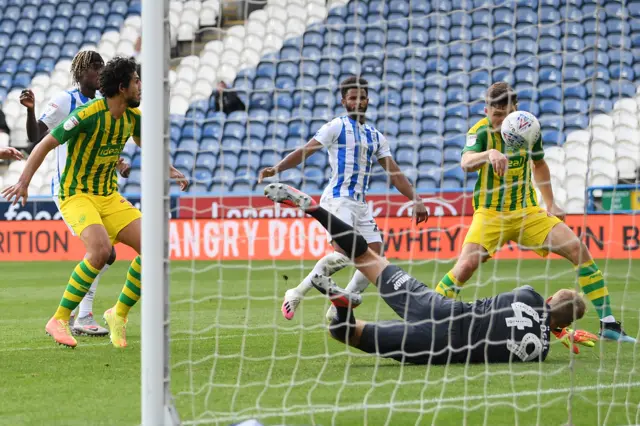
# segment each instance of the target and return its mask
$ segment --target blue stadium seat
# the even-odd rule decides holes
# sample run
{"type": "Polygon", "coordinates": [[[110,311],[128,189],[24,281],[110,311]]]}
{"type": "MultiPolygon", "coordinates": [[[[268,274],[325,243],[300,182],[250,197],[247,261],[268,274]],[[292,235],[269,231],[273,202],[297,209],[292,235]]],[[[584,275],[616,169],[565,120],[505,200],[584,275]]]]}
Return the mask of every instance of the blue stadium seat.
{"type": "Polygon", "coordinates": [[[110,7],[111,5],[111,12],[119,14],[123,16],[126,16],[128,12],[128,7],[127,2],[119,0],[120,1],[115,1],[111,2],[110,7]]]}
{"type": "Polygon", "coordinates": [[[9,60],[5,60],[0,63],[0,73],[15,74],[17,70],[18,66],[18,61],[14,59],[7,59],[9,60]]]}
{"type": "MultiPolygon", "coordinates": [[[[33,59],[24,58],[26,59],[21,60],[17,68],[17,71],[28,73],[32,75],[36,72],[36,61],[33,59]]],[[[0,71],[1,73],[1,68],[0,71]]]]}
{"type": "Polygon", "coordinates": [[[39,10],[38,12],[38,16],[42,18],[50,19],[50,20],[54,18],[56,15],[56,7],[52,5],[42,5],[39,10]]]}
{"type": "Polygon", "coordinates": [[[110,4],[105,1],[98,1],[100,0],[93,2],[92,13],[95,14],[102,15],[106,15],[109,13],[110,9],[109,5],[110,4]]]}
{"type": "Polygon", "coordinates": [[[73,29],[83,31],[85,31],[88,25],[87,21],[85,18],[79,17],[74,17],[70,19],[70,31],[73,29]]]}
{"type": "Polygon", "coordinates": [[[611,65],[609,69],[610,69],[610,74],[612,78],[618,80],[618,79],[629,80],[634,80],[635,74],[633,68],[629,66],[611,65]]]}
{"type": "Polygon", "coordinates": [[[520,101],[519,99],[518,106],[518,110],[527,111],[531,113],[535,116],[538,116],[540,113],[540,109],[537,103],[532,102],[528,101],[520,101]]]}
{"type": "Polygon", "coordinates": [[[215,154],[206,152],[199,152],[196,157],[195,167],[200,168],[204,168],[213,171],[217,164],[217,158],[215,154]]]}
{"type": "Polygon", "coordinates": [[[84,34],[84,41],[87,43],[96,44],[96,46],[99,42],[102,34],[101,31],[95,28],[88,28],[84,34]]]}
{"type": "Polygon", "coordinates": [[[31,75],[27,73],[21,72],[14,74],[12,85],[12,88],[24,88],[29,86],[31,81],[31,75]]]}
{"type": "Polygon", "coordinates": [[[548,130],[544,129],[542,133],[542,137],[543,145],[554,146],[562,145],[564,142],[564,134],[560,131],[552,130],[548,130]]]}
{"type": "Polygon", "coordinates": [[[441,148],[426,147],[419,150],[418,156],[418,160],[420,164],[425,163],[440,166],[442,162],[443,156],[441,148]]]}
{"type": "Polygon", "coordinates": [[[175,157],[174,162],[174,167],[191,171],[195,165],[195,159],[193,153],[183,152],[178,152],[175,157]]]}
{"type": "Polygon", "coordinates": [[[625,97],[630,98],[635,96],[636,90],[635,86],[632,82],[625,80],[617,80],[611,82],[612,96],[615,98],[621,98],[625,97]]]}
{"type": "Polygon", "coordinates": [[[65,18],[59,16],[55,18],[51,24],[51,30],[56,30],[60,31],[65,32],[69,29],[69,19],[65,18]]]}
{"type": "Polygon", "coordinates": [[[418,157],[414,149],[401,147],[396,150],[394,158],[398,164],[407,166],[416,166],[418,162],[418,157]]]}
{"type": "Polygon", "coordinates": [[[563,111],[563,108],[561,103],[555,100],[542,100],[540,103],[540,112],[543,114],[551,114],[562,115],[563,111]]]}
{"type": "Polygon", "coordinates": [[[21,11],[19,7],[15,6],[9,6],[3,10],[3,18],[6,20],[17,21],[20,17],[21,11]]]}
{"type": "MultiPolygon", "coordinates": [[[[60,55],[60,47],[56,45],[50,44],[46,44],[43,49],[41,49],[42,52],[40,57],[45,58],[57,59],[60,55]]],[[[35,58],[34,56],[28,56],[29,57],[36,59],[35,58]]],[[[25,50],[25,56],[27,56],[27,55],[25,50]]]]}
{"type": "Polygon", "coordinates": [[[387,1],[380,1],[374,0],[369,3],[368,8],[368,15],[381,16],[379,17],[385,18],[388,16],[389,10],[389,6],[387,1]]]}
{"type": "Polygon", "coordinates": [[[441,119],[427,118],[422,119],[422,133],[428,133],[440,135],[444,132],[444,124],[441,119]]]}
{"type": "Polygon", "coordinates": [[[589,122],[588,116],[586,116],[583,114],[579,114],[575,115],[565,115],[565,130],[577,130],[584,129],[588,126],[589,122]]]}

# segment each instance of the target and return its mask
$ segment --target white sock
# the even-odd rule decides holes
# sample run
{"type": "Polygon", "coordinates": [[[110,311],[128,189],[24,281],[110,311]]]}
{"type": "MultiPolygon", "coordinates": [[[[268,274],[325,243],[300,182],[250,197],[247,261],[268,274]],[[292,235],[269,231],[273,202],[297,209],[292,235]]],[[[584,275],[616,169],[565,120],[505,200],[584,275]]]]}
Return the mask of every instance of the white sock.
{"type": "Polygon", "coordinates": [[[306,295],[313,287],[311,280],[316,274],[330,276],[347,266],[351,263],[348,257],[338,252],[334,252],[325,256],[317,262],[313,269],[296,288],[297,291],[303,295],[306,295]]]}
{"type": "Polygon", "coordinates": [[[356,271],[351,280],[348,284],[345,290],[354,293],[361,293],[365,291],[369,284],[369,280],[359,271],[356,271]]]}
{"type": "Polygon", "coordinates": [[[615,317],[612,315],[608,315],[601,319],[600,321],[604,323],[614,323],[615,321],[615,317]]]}
{"type": "Polygon", "coordinates": [[[86,316],[93,311],[93,301],[101,275],[107,271],[110,265],[105,265],[96,277],[93,282],[89,290],[83,298],[78,307],[79,310],[77,318],[82,318],[86,316]]]}

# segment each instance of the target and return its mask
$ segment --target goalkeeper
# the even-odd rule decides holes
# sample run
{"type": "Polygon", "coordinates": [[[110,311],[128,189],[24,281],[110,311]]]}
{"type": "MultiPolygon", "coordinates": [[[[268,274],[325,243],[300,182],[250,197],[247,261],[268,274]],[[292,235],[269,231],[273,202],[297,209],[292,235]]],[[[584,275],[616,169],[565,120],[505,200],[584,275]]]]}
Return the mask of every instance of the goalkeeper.
{"type": "Polygon", "coordinates": [[[531,152],[508,153],[503,144],[500,131],[503,120],[512,112],[517,111],[517,95],[507,83],[501,82],[488,87],[486,96],[485,117],[469,130],[461,161],[461,167],[468,172],[479,170],[479,177],[474,190],[474,215],[459,257],[453,269],[446,274],[437,285],[436,292],[451,299],[456,296],[460,288],[470,279],[480,263],[487,260],[506,242],[513,241],[531,249],[542,257],[552,252],[566,258],[575,266],[580,286],[586,297],[592,302],[600,319],[600,335],[603,339],[630,342],[637,341],[625,333],[621,325],[613,316],[608,290],[602,273],[592,258],[588,249],[563,221],[565,214],[555,203],[551,185],[549,168],[545,161],[541,138],[533,145],[531,152]],[[539,206],[531,177],[532,172],[549,212],[539,206]]]}
{"type": "MultiPolygon", "coordinates": [[[[560,290],[546,300],[528,285],[492,298],[478,300],[472,304],[456,301],[438,294],[368,248],[366,240],[338,218],[315,204],[308,195],[282,184],[270,184],[265,189],[265,195],[271,200],[299,207],[323,225],[344,252],[350,254],[360,272],[376,285],[383,299],[403,320],[385,321],[370,323],[355,319],[352,308],[360,304],[362,296],[339,289],[329,277],[317,275],[311,280],[315,288],[329,296],[337,312],[330,326],[331,335],[336,339],[368,353],[416,364],[437,364],[479,362],[519,362],[544,361],[549,353],[549,331],[567,328],[574,320],[582,318],[586,309],[584,301],[574,290],[560,290]]],[[[587,346],[594,346],[597,336],[583,331],[575,331],[574,340],[587,346]]]]}

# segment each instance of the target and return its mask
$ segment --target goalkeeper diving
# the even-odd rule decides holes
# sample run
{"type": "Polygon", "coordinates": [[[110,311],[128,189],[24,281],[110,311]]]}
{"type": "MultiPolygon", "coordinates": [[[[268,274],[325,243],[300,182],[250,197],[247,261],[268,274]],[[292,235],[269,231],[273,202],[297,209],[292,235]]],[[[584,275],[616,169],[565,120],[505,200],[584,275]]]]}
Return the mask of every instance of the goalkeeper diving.
{"type": "MultiPolygon", "coordinates": [[[[329,328],[333,338],[368,353],[408,363],[425,364],[519,362],[544,362],[550,349],[549,340],[550,332],[568,327],[574,321],[583,317],[586,310],[585,302],[575,290],[566,289],[560,290],[546,300],[531,287],[526,285],[496,296],[467,303],[440,295],[370,249],[365,239],[350,226],[314,202],[311,197],[287,185],[274,183],[265,187],[265,195],[271,200],[300,208],[315,219],[330,232],[333,240],[354,262],[358,270],[377,286],[382,298],[399,316],[400,320],[369,322],[356,320],[353,311],[362,301],[361,295],[341,289],[329,277],[317,275],[311,280],[314,287],[329,297],[337,312],[329,328]]],[[[575,331],[571,336],[575,342],[594,347],[597,336],[584,331],[575,331]]]]}
{"type": "MultiPolygon", "coordinates": [[[[485,118],[476,123],[468,132],[465,146],[462,152],[461,167],[466,172],[478,171],[479,175],[473,195],[474,215],[456,264],[438,283],[435,292],[453,299],[482,262],[486,261],[507,242],[512,241],[530,249],[542,257],[551,252],[562,256],[574,265],[582,292],[592,303],[600,319],[600,338],[611,340],[636,343],[636,339],[628,336],[613,315],[608,289],[603,276],[586,246],[563,221],[565,214],[555,201],[550,179],[550,170],[545,161],[540,132],[524,148],[509,146],[503,140],[501,131],[503,120],[518,109],[518,96],[507,83],[499,82],[489,87],[486,94],[485,118]],[[539,206],[532,179],[532,174],[543,198],[547,210],[539,206]]],[[[516,133],[531,124],[524,118],[515,124],[516,133]]],[[[562,338],[567,332],[562,330],[556,336],[562,338]]]]}

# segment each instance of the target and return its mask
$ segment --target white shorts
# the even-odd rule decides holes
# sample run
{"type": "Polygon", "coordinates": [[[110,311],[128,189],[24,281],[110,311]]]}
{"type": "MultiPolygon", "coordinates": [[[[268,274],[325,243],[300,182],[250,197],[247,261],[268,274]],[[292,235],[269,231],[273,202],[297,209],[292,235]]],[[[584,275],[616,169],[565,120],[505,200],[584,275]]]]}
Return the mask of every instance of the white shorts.
{"type": "Polygon", "coordinates": [[[71,227],[64,218],[64,217],[62,214],[60,207],[60,201],[58,197],[58,196],[53,195],[52,198],[57,208],[60,213],[63,220],[67,226],[73,236],[77,236],[71,227]]]}
{"type": "MultiPolygon", "coordinates": [[[[366,203],[343,197],[344,198],[331,198],[320,201],[320,206],[336,216],[346,223],[351,226],[360,234],[364,237],[368,244],[375,243],[382,243],[382,238],[381,233],[366,203]]],[[[330,243],[332,240],[331,235],[327,232],[327,238],[330,243]]]]}

